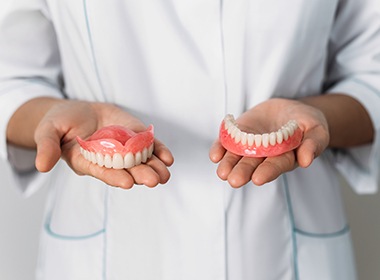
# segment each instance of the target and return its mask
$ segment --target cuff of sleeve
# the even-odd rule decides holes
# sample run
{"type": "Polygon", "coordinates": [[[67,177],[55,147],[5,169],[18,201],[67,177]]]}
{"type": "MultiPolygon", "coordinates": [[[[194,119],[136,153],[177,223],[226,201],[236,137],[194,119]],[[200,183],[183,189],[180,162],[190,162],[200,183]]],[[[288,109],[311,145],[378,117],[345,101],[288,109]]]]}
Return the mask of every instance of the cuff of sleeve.
{"type": "Polygon", "coordinates": [[[340,83],[327,91],[332,94],[337,93],[342,93],[352,97],[359,101],[364,106],[368,112],[374,125],[375,135],[373,143],[348,149],[340,150],[333,154],[333,160],[337,168],[356,192],[362,194],[368,194],[376,192],[378,189],[380,178],[379,179],[380,171],[380,115],[380,84],[379,86],[379,90],[372,86],[373,83],[368,83],[364,80],[352,79],[340,83]]]}

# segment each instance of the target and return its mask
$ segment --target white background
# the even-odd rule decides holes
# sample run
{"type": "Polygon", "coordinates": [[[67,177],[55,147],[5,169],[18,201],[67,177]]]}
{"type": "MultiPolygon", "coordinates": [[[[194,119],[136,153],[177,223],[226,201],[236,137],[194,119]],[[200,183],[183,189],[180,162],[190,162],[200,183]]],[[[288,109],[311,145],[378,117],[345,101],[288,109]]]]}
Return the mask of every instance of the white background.
{"type": "MultiPolygon", "coordinates": [[[[47,189],[43,189],[28,199],[23,198],[11,185],[9,181],[2,172],[4,164],[0,162],[0,265],[0,280],[33,280],[34,269],[37,261],[38,241],[39,232],[42,225],[42,216],[47,189]]],[[[354,194],[349,187],[343,187],[342,190],[346,203],[349,220],[353,236],[358,266],[360,280],[370,280],[379,279],[380,269],[380,195],[360,196],[354,194]]]]}

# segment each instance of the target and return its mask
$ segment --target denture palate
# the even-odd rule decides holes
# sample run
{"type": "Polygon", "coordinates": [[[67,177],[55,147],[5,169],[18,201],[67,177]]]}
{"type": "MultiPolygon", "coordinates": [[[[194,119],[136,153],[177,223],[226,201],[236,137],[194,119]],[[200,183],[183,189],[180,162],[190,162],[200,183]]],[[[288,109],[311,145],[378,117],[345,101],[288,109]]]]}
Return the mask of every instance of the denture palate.
{"type": "Polygon", "coordinates": [[[284,153],[297,147],[301,142],[303,134],[296,121],[291,120],[284,125],[278,130],[262,134],[257,134],[245,132],[239,129],[233,116],[229,114],[224,119],[220,128],[220,142],[225,148],[233,153],[244,156],[255,157],[262,157],[275,156],[284,153]]]}
{"type": "Polygon", "coordinates": [[[89,161],[102,167],[117,169],[127,169],[142,163],[146,163],[148,159],[152,157],[154,148],[154,136],[153,127],[151,124],[146,131],[137,133],[125,127],[116,125],[113,125],[102,128],[98,130],[86,140],[82,140],[78,135],[77,140],[80,146],[80,151],[84,158],[89,161]]]}

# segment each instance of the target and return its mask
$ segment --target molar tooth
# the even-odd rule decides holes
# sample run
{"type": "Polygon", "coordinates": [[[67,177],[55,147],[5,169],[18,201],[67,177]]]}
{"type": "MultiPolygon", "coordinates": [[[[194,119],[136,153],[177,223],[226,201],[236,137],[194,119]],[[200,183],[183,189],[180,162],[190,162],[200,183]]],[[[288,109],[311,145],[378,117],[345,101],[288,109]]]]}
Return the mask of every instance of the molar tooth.
{"type": "Polygon", "coordinates": [[[232,127],[234,126],[231,120],[227,119],[225,119],[224,123],[225,127],[225,130],[229,131],[230,134],[230,132],[232,127]]]}
{"type": "Polygon", "coordinates": [[[225,123],[234,124],[234,120],[235,122],[233,115],[229,114],[224,118],[225,123]]]}
{"type": "Polygon", "coordinates": [[[228,124],[226,120],[224,122],[224,129],[227,130],[228,130],[229,125],[228,124]]]}
{"type": "Polygon", "coordinates": [[[292,125],[292,126],[295,131],[298,127],[298,123],[294,120],[292,120],[288,122],[292,125]]]}
{"type": "Polygon", "coordinates": [[[269,135],[270,134],[266,133],[262,135],[262,145],[266,148],[268,147],[269,143],[269,135]]]}
{"type": "Polygon", "coordinates": [[[231,133],[231,137],[234,138],[236,137],[236,135],[239,131],[239,129],[235,126],[233,126],[231,133]]]}
{"type": "Polygon", "coordinates": [[[137,165],[141,164],[142,157],[141,152],[137,152],[135,155],[135,165],[137,165]]]}
{"type": "Polygon", "coordinates": [[[287,141],[289,137],[289,133],[287,129],[284,127],[283,128],[282,126],[281,131],[283,135],[283,139],[286,141],[287,141]]]}
{"type": "Polygon", "coordinates": [[[277,139],[277,143],[280,144],[283,142],[283,135],[280,129],[279,132],[278,130],[276,134],[277,138],[276,136],[277,139]]]}
{"type": "Polygon", "coordinates": [[[81,146],[80,148],[80,152],[83,156],[84,152],[84,150],[81,146]]]}
{"type": "Polygon", "coordinates": [[[242,145],[246,145],[247,141],[247,136],[248,138],[247,134],[248,135],[246,132],[242,132],[241,135],[241,141],[242,145]]]}
{"type": "Polygon", "coordinates": [[[288,130],[289,134],[289,136],[292,136],[294,133],[294,129],[292,125],[286,125],[286,129],[288,130]]]}
{"type": "Polygon", "coordinates": [[[150,158],[152,156],[154,148],[154,144],[151,144],[151,145],[148,150],[148,158],[150,158]]]}
{"type": "Polygon", "coordinates": [[[142,163],[145,163],[147,161],[148,157],[148,149],[146,148],[144,148],[142,152],[142,161],[141,159],[142,163]]]}
{"type": "Polygon", "coordinates": [[[118,153],[115,153],[113,156],[112,162],[114,170],[115,169],[123,169],[124,167],[124,161],[122,155],[118,153]]]}
{"type": "Polygon", "coordinates": [[[231,123],[230,123],[227,129],[229,135],[230,133],[230,136],[235,126],[231,123]]]}
{"type": "Polygon", "coordinates": [[[91,162],[95,164],[97,163],[96,156],[94,152],[91,152],[90,154],[91,162]]]}
{"type": "Polygon", "coordinates": [[[84,156],[86,160],[90,160],[90,152],[86,150],[84,150],[84,156]]]}
{"type": "Polygon", "coordinates": [[[253,134],[248,134],[248,146],[252,146],[254,143],[255,139],[255,135],[253,134]]]}
{"type": "Polygon", "coordinates": [[[255,137],[255,145],[256,147],[260,147],[262,142],[262,135],[258,134],[256,134],[255,137]]]}
{"type": "Polygon", "coordinates": [[[277,141],[276,133],[275,132],[271,132],[269,135],[269,143],[271,146],[275,146],[275,145],[277,141]]]}
{"type": "Polygon", "coordinates": [[[87,160],[90,161],[91,161],[91,152],[89,151],[86,152],[87,160]]]}
{"type": "Polygon", "coordinates": [[[131,152],[127,153],[124,157],[124,168],[130,168],[134,166],[135,164],[135,160],[134,155],[131,152]]]}
{"type": "Polygon", "coordinates": [[[104,157],[104,166],[107,168],[112,168],[112,159],[110,155],[108,154],[107,153],[104,157]]]}
{"type": "Polygon", "coordinates": [[[235,135],[235,142],[236,144],[240,142],[242,134],[240,130],[237,130],[236,134],[235,135]]]}
{"type": "Polygon", "coordinates": [[[99,153],[96,153],[96,160],[98,165],[102,167],[103,165],[104,167],[104,157],[101,153],[97,152],[99,153]]]}

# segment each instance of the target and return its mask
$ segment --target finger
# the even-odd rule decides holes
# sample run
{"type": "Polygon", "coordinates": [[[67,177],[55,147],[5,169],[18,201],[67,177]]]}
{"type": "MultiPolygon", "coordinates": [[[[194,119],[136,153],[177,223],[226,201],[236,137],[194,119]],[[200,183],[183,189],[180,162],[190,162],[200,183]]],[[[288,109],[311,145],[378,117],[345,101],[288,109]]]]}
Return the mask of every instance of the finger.
{"type": "Polygon", "coordinates": [[[312,162],[316,156],[316,150],[317,150],[314,142],[310,139],[305,139],[298,149],[296,150],[297,158],[297,159],[299,166],[305,168],[311,165],[312,162]]]}
{"type": "Polygon", "coordinates": [[[227,180],[229,175],[234,167],[239,161],[241,158],[241,156],[238,156],[229,152],[226,152],[224,157],[223,158],[220,162],[217,169],[217,175],[223,180],[227,180]]]}
{"type": "Polygon", "coordinates": [[[166,166],[170,166],[173,164],[174,160],[173,156],[169,149],[161,142],[159,140],[155,139],[154,146],[154,155],[162,161],[166,166]]]}
{"type": "Polygon", "coordinates": [[[102,181],[110,186],[123,188],[124,189],[129,189],[133,187],[135,183],[133,178],[126,169],[113,169],[101,167],[86,160],[87,162],[87,168],[85,168],[87,171],[86,175],[92,176],[102,181]]]}
{"type": "Polygon", "coordinates": [[[262,158],[253,158],[243,157],[236,165],[228,176],[228,181],[231,186],[235,188],[241,187],[246,184],[251,180],[252,175],[254,171],[257,167],[264,159],[262,158]]]}
{"type": "Polygon", "coordinates": [[[171,175],[166,165],[160,160],[154,156],[145,164],[151,167],[159,176],[160,180],[159,183],[162,184],[163,184],[167,183],[170,178],[171,175]]]}
{"type": "Polygon", "coordinates": [[[305,168],[311,165],[314,159],[322,153],[327,146],[329,140],[324,131],[317,130],[313,130],[304,135],[304,139],[300,146],[296,151],[298,165],[305,168]]]}
{"type": "Polygon", "coordinates": [[[210,160],[215,163],[217,163],[222,159],[226,152],[225,148],[220,144],[219,139],[212,144],[212,145],[210,149],[209,156],[210,160]]]}
{"type": "Polygon", "coordinates": [[[36,167],[38,171],[42,172],[46,172],[50,171],[59,160],[61,155],[61,151],[60,142],[61,136],[54,126],[50,124],[41,124],[36,130],[34,138],[37,146],[37,154],[35,162],[36,167]]]}
{"type": "Polygon", "coordinates": [[[170,179],[170,174],[165,164],[157,158],[155,157],[151,159],[145,164],[141,164],[127,170],[133,177],[136,184],[144,185],[151,188],[156,186],[161,183],[165,183],[170,179]]]}
{"type": "Polygon", "coordinates": [[[274,180],[284,173],[292,170],[296,168],[297,164],[296,163],[295,155],[294,151],[290,151],[279,156],[266,158],[255,170],[252,175],[252,182],[256,185],[260,186],[266,183],[270,182],[274,180]]]}

